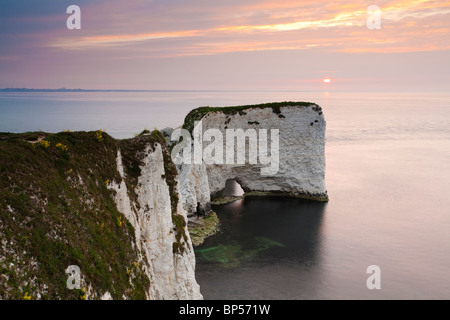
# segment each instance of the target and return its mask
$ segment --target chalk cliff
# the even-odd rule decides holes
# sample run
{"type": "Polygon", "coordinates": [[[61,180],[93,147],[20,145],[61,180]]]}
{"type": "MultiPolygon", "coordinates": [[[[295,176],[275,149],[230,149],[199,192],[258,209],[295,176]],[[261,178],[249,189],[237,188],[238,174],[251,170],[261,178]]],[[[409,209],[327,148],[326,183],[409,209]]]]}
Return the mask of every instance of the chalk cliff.
{"type": "MultiPolygon", "coordinates": [[[[172,212],[171,198],[165,170],[163,151],[160,143],[154,146],[147,145],[143,151],[144,155],[142,160],[141,173],[138,178],[134,191],[136,198],[134,203],[130,198],[125,181],[125,175],[120,149],[117,155],[117,168],[122,180],[119,182],[113,181],[107,187],[116,191],[115,200],[119,211],[124,214],[135,230],[136,245],[140,254],[140,261],[145,267],[145,271],[150,280],[148,291],[148,299],[202,299],[198,285],[195,279],[195,258],[189,234],[185,227],[186,223],[186,212],[179,201],[175,206],[176,211],[172,212]],[[173,215],[177,215],[182,224],[179,230],[174,229],[174,219],[173,215]],[[176,232],[181,233],[178,239],[176,232]]],[[[178,177],[173,177],[175,184],[178,177]]]]}
{"type": "MultiPolygon", "coordinates": [[[[193,137],[192,147],[196,143],[204,148],[211,142],[203,141],[204,133],[211,129],[220,131],[223,138],[223,164],[210,164],[182,165],[178,166],[181,176],[191,177],[186,179],[180,179],[181,190],[189,190],[189,196],[182,199],[184,207],[191,215],[199,202],[201,207],[208,207],[209,195],[219,198],[228,179],[235,180],[241,185],[247,196],[266,195],[279,195],[297,197],[322,201],[327,201],[328,197],[325,185],[325,134],[326,124],[322,110],[319,106],[313,103],[295,102],[286,102],[260,105],[223,108],[215,108],[203,107],[193,110],[185,119],[184,128],[190,131],[193,137]],[[264,174],[263,168],[269,169],[270,165],[259,162],[255,164],[249,164],[249,159],[253,156],[258,159],[260,149],[251,149],[248,142],[244,145],[247,151],[245,164],[234,164],[226,163],[227,151],[227,132],[231,129],[241,129],[244,133],[251,129],[257,134],[261,133],[261,129],[267,130],[267,140],[271,141],[270,130],[278,130],[279,135],[278,162],[273,174],[264,174]],[[192,186],[192,183],[202,188],[192,186]]],[[[235,155],[239,150],[236,140],[232,149],[235,155]]],[[[268,142],[266,146],[270,152],[270,147],[268,142]]],[[[259,142],[262,135],[257,137],[259,142]]]]}

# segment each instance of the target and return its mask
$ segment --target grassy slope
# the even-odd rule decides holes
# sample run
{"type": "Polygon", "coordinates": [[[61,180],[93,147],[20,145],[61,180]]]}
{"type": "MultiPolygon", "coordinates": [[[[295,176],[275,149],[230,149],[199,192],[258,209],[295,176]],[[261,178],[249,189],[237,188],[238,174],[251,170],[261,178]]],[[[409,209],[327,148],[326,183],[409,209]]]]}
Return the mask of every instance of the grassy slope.
{"type": "MultiPolygon", "coordinates": [[[[134,240],[134,229],[117,209],[113,199],[114,193],[106,187],[108,181],[121,181],[116,168],[116,154],[120,145],[129,176],[128,187],[136,183],[139,172],[138,164],[142,145],[148,142],[159,142],[160,136],[155,134],[126,141],[118,141],[101,132],[64,132],[56,134],[35,133],[15,134],[0,134],[0,296],[4,299],[22,299],[27,291],[33,300],[39,293],[46,299],[77,299],[83,296],[83,291],[66,289],[67,275],[64,270],[70,265],[79,265],[82,275],[93,287],[97,296],[109,291],[113,297],[119,299],[124,295],[133,299],[145,298],[145,291],[150,281],[136,262],[138,258],[136,250],[131,244],[134,240]],[[49,142],[33,143],[28,142],[36,139],[41,135],[49,142]]],[[[171,161],[167,161],[169,188],[172,180],[171,194],[176,194],[171,161]]],[[[179,200],[172,197],[175,204],[179,200]]]]}

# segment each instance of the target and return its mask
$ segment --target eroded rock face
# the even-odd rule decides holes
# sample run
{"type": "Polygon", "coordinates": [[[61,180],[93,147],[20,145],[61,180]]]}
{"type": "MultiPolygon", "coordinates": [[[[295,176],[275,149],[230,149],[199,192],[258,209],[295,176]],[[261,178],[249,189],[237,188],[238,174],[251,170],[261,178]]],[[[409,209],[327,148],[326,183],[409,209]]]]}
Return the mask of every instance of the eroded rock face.
{"type": "MultiPolygon", "coordinates": [[[[209,196],[215,197],[220,196],[225,186],[226,181],[230,179],[235,180],[241,185],[247,195],[283,195],[323,201],[329,200],[325,185],[325,135],[326,123],[321,108],[314,104],[305,104],[297,105],[293,104],[275,108],[258,106],[242,109],[236,112],[212,109],[201,118],[201,127],[193,129],[193,140],[197,139],[197,145],[202,144],[204,149],[210,142],[200,141],[207,130],[214,129],[219,130],[223,137],[223,153],[224,164],[209,164],[183,165],[179,166],[181,192],[185,195],[182,200],[185,209],[191,215],[199,202],[204,207],[208,206],[209,196]],[[278,130],[279,134],[279,163],[275,174],[265,175],[262,169],[270,166],[260,162],[253,164],[248,163],[251,156],[256,156],[259,160],[258,148],[251,151],[247,143],[246,147],[247,153],[245,164],[231,164],[226,162],[227,152],[227,131],[231,129],[242,129],[244,133],[249,129],[253,129],[259,134],[261,129],[267,130],[267,139],[271,142],[271,130],[278,130]]],[[[236,155],[238,149],[238,145],[236,141],[233,150],[236,155]]],[[[269,151],[271,144],[266,144],[269,151]]]]}
{"type": "Polygon", "coordinates": [[[182,165],[179,169],[179,181],[181,202],[185,211],[191,216],[195,214],[201,215],[205,215],[211,210],[210,199],[210,193],[207,171],[205,164],[193,164],[191,165],[182,165]]]}
{"type": "MultiPolygon", "coordinates": [[[[266,129],[269,133],[271,129],[279,130],[279,165],[278,172],[273,175],[262,175],[260,170],[268,165],[257,164],[233,165],[228,164],[220,165],[206,165],[210,190],[212,195],[218,194],[223,190],[228,179],[234,179],[240,184],[246,193],[266,193],[283,194],[319,200],[327,200],[327,195],[325,184],[325,133],[326,123],[320,107],[313,105],[310,106],[289,106],[280,108],[280,113],[276,113],[270,108],[250,108],[241,113],[237,113],[233,115],[228,115],[222,112],[210,112],[202,119],[203,131],[213,128],[218,129],[225,134],[226,129],[241,129],[245,131],[249,129],[266,129]]],[[[237,144],[235,144],[234,152],[237,152],[237,144]]]]}
{"type": "MultiPolygon", "coordinates": [[[[150,287],[147,294],[149,299],[203,299],[195,278],[195,257],[189,235],[186,230],[187,239],[184,243],[184,250],[182,254],[173,250],[173,245],[176,240],[173,221],[169,188],[164,177],[165,173],[164,162],[161,145],[157,144],[153,151],[147,146],[137,186],[134,191],[136,195],[137,203],[131,200],[126,186],[121,153],[117,153],[117,168],[122,178],[120,183],[111,183],[109,187],[117,192],[115,199],[118,208],[133,226],[135,231],[136,245],[141,253],[141,262],[150,280],[150,287]]],[[[186,213],[180,201],[177,207],[177,212],[186,222],[186,213]]]]}

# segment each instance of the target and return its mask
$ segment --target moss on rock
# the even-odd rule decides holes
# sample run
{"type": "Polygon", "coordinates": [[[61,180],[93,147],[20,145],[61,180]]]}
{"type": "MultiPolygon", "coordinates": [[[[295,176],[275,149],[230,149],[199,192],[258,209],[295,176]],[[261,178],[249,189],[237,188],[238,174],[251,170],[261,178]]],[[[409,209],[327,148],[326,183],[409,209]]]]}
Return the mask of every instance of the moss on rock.
{"type": "Polygon", "coordinates": [[[206,238],[214,234],[218,231],[219,220],[215,212],[211,211],[206,217],[198,216],[194,218],[190,219],[188,224],[189,232],[193,246],[198,246],[202,244],[206,238]]]}
{"type": "Polygon", "coordinates": [[[287,101],[283,102],[277,102],[261,104],[251,105],[234,106],[224,107],[213,107],[205,106],[197,108],[189,112],[184,121],[183,128],[191,132],[193,131],[195,121],[201,120],[207,113],[212,112],[221,112],[228,115],[233,115],[237,114],[244,115],[246,114],[246,110],[254,108],[262,109],[265,108],[271,108],[274,113],[282,117],[280,107],[296,106],[300,107],[311,106],[315,109],[314,110],[321,113],[321,108],[317,104],[309,102],[298,102],[287,101]]]}

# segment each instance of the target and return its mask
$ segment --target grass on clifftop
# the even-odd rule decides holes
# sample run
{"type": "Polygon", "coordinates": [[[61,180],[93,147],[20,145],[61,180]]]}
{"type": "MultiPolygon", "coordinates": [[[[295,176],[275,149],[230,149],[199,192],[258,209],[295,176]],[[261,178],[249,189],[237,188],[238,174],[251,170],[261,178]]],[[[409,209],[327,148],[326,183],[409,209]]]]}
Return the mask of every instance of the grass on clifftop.
{"type": "Polygon", "coordinates": [[[197,108],[189,112],[184,121],[183,128],[192,133],[194,126],[194,122],[202,119],[207,113],[212,112],[222,112],[225,114],[233,115],[238,113],[241,115],[246,115],[245,110],[253,108],[271,108],[274,113],[278,115],[281,113],[280,107],[295,106],[315,106],[319,111],[320,107],[314,103],[308,102],[298,102],[287,101],[283,102],[277,102],[261,104],[251,105],[236,106],[224,107],[212,107],[206,106],[197,108]]]}

